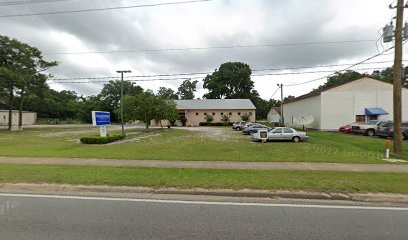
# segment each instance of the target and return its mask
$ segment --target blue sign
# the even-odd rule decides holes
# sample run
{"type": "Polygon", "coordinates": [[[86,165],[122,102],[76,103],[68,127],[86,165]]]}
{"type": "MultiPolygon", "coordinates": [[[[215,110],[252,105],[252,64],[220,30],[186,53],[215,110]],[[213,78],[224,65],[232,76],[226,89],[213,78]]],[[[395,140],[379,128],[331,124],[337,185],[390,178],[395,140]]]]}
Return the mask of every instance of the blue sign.
{"type": "Polygon", "coordinates": [[[93,126],[100,126],[111,125],[110,116],[110,112],[92,111],[92,116],[93,126]]]}

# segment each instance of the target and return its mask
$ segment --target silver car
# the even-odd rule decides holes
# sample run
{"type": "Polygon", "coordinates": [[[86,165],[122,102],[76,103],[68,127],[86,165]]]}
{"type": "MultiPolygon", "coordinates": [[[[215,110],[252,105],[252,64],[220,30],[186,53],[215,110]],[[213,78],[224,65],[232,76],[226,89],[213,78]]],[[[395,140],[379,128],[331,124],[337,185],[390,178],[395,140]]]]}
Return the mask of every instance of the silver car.
{"type": "MultiPolygon", "coordinates": [[[[267,134],[268,141],[290,141],[297,142],[304,141],[308,139],[308,136],[306,132],[298,131],[292,128],[282,127],[276,127],[278,128],[274,128],[267,133],[267,134]]],[[[252,140],[255,141],[261,141],[260,132],[259,130],[257,133],[252,134],[252,140]]]]}

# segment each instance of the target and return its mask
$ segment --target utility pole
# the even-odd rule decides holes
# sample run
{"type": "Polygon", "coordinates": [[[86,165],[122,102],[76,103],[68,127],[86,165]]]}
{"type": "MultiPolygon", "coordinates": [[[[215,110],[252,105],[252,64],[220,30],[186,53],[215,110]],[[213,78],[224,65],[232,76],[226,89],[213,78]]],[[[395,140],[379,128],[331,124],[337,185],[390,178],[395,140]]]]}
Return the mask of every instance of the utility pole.
{"type": "Polygon", "coordinates": [[[394,78],[393,81],[393,106],[394,128],[394,152],[397,154],[403,154],[402,124],[402,110],[401,95],[402,75],[403,67],[402,63],[403,41],[403,24],[404,4],[404,0],[398,0],[397,6],[395,7],[397,10],[396,20],[395,39],[395,51],[393,71],[394,78]]]}
{"type": "Polygon", "coordinates": [[[131,71],[129,70],[121,70],[123,71],[118,71],[116,72],[121,74],[121,99],[120,103],[121,113],[121,124],[122,136],[124,136],[125,135],[124,130],[124,121],[123,114],[124,116],[123,103],[123,85],[124,73],[131,73],[131,71]]]}
{"type": "Polygon", "coordinates": [[[283,108],[283,84],[277,84],[277,85],[281,90],[281,111],[280,124],[283,128],[284,125],[284,121],[283,108]]]}

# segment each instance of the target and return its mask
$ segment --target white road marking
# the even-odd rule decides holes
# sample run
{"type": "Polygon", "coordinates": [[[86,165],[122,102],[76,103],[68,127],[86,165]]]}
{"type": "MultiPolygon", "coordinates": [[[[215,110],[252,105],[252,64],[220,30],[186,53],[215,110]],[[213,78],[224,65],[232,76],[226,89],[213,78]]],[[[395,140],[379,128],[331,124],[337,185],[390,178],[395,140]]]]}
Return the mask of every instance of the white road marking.
{"type": "Polygon", "coordinates": [[[37,198],[59,199],[78,200],[85,200],[108,201],[137,202],[154,203],[182,204],[201,205],[218,205],[241,206],[249,206],[272,207],[280,207],[303,208],[312,208],[335,209],[345,209],[368,210],[377,210],[400,211],[408,211],[408,208],[404,207],[388,207],[354,206],[326,205],[319,205],[297,204],[279,204],[257,203],[250,203],[228,202],[218,202],[196,201],[174,200],[143,199],[123,198],[96,197],[75,196],[53,195],[46,195],[24,194],[0,193],[0,197],[14,197],[37,198]]]}

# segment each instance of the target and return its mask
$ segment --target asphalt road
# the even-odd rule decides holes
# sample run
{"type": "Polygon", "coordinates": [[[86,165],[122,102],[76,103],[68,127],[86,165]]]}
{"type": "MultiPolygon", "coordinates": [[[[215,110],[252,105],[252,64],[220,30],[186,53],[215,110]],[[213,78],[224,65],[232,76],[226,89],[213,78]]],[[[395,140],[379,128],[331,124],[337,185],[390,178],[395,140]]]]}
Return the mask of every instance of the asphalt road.
{"type": "Polygon", "coordinates": [[[77,240],[96,239],[286,239],[357,239],[361,240],[366,239],[408,239],[408,208],[349,207],[345,206],[257,204],[239,203],[223,203],[167,201],[132,199],[118,199],[70,197],[16,196],[5,194],[0,194],[0,239],[4,240],[35,239],[73,239],[77,240]]]}

